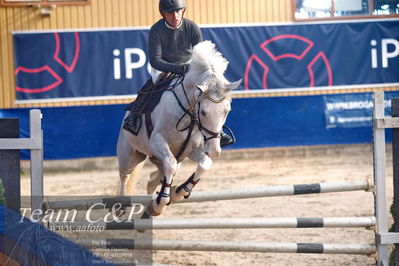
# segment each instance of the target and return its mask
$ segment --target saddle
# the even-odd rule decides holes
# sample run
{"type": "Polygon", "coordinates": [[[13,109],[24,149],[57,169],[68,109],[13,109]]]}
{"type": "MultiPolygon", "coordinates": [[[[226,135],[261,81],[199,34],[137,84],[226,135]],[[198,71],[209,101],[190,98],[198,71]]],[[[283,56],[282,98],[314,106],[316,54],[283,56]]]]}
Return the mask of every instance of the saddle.
{"type": "Polygon", "coordinates": [[[127,111],[132,111],[129,115],[124,121],[123,128],[136,135],[139,133],[142,125],[142,119],[143,113],[145,117],[145,121],[148,137],[152,136],[153,126],[152,122],[151,115],[153,111],[160,101],[161,98],[167,87],[168,87],[175,76],[171,75],[163,74],[160,78],[158,82],[154,85],[151,78],[149,79],[138,93],[137,98],[132,102],[124,109],[127,111]]]}

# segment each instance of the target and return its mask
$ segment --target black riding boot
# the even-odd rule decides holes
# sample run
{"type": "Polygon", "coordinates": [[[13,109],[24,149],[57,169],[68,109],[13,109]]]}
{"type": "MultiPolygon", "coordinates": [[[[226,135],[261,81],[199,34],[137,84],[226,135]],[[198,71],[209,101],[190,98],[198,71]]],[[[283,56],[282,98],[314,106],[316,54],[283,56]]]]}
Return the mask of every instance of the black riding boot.
{"type": "Polygon", "coordinates": [[[139,130],[140,130],[141,124],[141,119],[139,119],[140,113],[142,110],[148,98],[147,96],[153,87],[153,83],[151,77],[144,85],[140,91],[138,92],[137,97],[134,102],[134,104],[130,114],[128,115],[124,121],[123,128],[128,131],[135,135],[137,135],[139,130]]]}
{"type": "Polygon", "coordinates": [[[234,139],[227,134],[222,131],[221,133],[220,146],[222,147],[233,144],[235,142],[234,139]]]}

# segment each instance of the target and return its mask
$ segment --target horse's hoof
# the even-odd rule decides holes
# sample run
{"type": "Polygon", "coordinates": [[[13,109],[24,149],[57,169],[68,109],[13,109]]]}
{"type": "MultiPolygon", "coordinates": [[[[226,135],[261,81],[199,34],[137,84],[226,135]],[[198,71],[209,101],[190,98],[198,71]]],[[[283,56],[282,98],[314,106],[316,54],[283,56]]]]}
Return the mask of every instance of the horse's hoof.
{"type": "Polygon", "coordinates": [[[163,209],[162,207],[161,211],[159,211],[155,210],[154,205],[154,204],[157,205],[155,200],[153,200],[149,205],[147,208],[147,212],[152,216],[158,216],[162,213],[162,209],[163,209]]]}
{"type": "MultiPolygon", "coordinates": [[[[184,190],[182,189],[180,189],[177,193],[178,187],[174,186],[173,186],[171,190],[171,202],[173,203],[181,201],[185,198],[186,194],[184,190]]],[[[188,196],[188,193],[187,194],[188,196]]]]}
{"type": "MultiPolygon", "coordinates": [[[[148,212],[148,208],[147,210],[143,212],[142,217],[141,215],[140,219],[151,219],[152,215],[148,212]]],[[[141,233],[145,233],[146,231],[146,229],[137,229],[136,228],[137,232],[141,233]]]]}
{"type": "Polygon", "coordinates": [[[140,218],[141,219],[151,219],[151,215],[148,211],[148,209],[146,212],[145,210],[140,218]]]}

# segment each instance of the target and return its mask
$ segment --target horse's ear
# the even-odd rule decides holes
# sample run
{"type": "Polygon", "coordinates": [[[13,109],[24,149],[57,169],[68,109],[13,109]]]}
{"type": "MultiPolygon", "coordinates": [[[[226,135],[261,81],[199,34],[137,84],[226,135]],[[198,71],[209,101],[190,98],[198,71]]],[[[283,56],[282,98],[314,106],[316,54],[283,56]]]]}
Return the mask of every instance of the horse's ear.
{"type": "Polygon", "coordinates": [[[241,84],[242,80],[241,78],[239,81],[238,79],[238,81],[227,84],[225,88],[227,90],[225,91],[230,91],[235,89],[241,84]]]}

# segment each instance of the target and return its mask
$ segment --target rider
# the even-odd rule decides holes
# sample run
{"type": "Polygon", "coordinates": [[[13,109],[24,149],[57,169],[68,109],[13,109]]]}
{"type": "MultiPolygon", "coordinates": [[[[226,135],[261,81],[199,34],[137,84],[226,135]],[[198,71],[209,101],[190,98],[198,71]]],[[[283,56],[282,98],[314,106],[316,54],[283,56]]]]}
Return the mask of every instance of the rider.
{"type": "MultiPolygon", "coordinates": [[[[179,75],[183,75],[188,71],[189,67],[188,62],[191,56],[190,50],[197,44],[202,41],[202,35],[198,26],[192,21],[183,17],[186,9],[185,0],[160,0],[159,5],[159,10],[162,18],[151,27],[149,34],[148,45],[149,60],[152,68],[151,73],[152,78],[143,86],[142,91],[152,87],[158,80],[162,73],[170,73],[179,75]]],[[[136,99],[134,108],[124,124],[124,128],[129,131],[136,134],[138,130],[137,125],[137,121],[138,113],[145,101],[144,94],[139,93],[136,99]]],[[[232,144],[233,140],[230,136],[222,132],[221,137],[221,146],[232,144]]]]}

